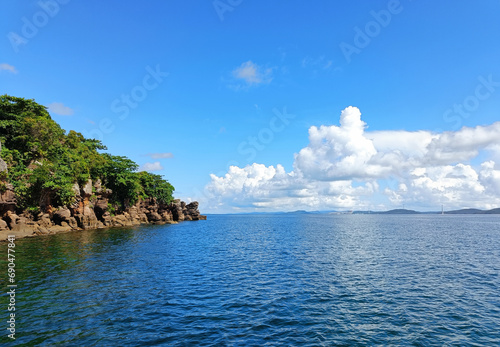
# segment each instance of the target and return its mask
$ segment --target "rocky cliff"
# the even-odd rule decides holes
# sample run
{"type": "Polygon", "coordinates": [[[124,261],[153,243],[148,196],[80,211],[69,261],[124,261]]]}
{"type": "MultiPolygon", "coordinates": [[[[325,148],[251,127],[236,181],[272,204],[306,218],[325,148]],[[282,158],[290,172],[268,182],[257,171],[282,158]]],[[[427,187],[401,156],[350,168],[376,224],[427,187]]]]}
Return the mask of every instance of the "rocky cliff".
{"type": "MultiPolygon", "coordinates": [[[[65,231],[94,229],[110,227],[130,226],[151,223],[157,224],[174,223],[181,221],[205,220],[206,216],[201,215],[198,209],[198,202],[192,202],[188,204],[178,199],[169,204],[159,204],[153,199],[140,199],[135,205],[116,213],[108,202],[108,198],[112,192],[108,189],[103,189],[99,180],[95,182],[89,180],[82,188],[76,183],[73,188],[76,196],[75,202],[70,206],[55,207],[50,205],[50,200],[43,197],[40,202],[40,212],[21,211],[17,208],[16,199],[12,186],[0,181],[1,186],[0,195],[0,240],[5,240],[8,235],[14,235],[19,238],[23,237],[56,233],[65,231]]],[[[0,170],[4,167],[0,166],[0,170]]]]}

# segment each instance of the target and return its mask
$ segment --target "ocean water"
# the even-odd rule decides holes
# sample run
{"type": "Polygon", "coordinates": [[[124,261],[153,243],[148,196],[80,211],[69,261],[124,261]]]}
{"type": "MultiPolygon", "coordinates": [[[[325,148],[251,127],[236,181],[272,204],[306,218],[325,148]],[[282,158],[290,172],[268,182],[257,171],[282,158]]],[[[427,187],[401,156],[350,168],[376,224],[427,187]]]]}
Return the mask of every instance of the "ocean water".
{"type": "Polygon", "coordinates": [[[0,243],[1,265],[0,280],[3,290],[0,305],[0,342],[6,345],[75,346],[327,346],[335,345],[500,346],[500,216],[380,215],[211,215],[207,221],[188,222],[172,225],[76,232],[16,241],[16,339],[13,343],[7,336],[7,245],[0,243]]]}

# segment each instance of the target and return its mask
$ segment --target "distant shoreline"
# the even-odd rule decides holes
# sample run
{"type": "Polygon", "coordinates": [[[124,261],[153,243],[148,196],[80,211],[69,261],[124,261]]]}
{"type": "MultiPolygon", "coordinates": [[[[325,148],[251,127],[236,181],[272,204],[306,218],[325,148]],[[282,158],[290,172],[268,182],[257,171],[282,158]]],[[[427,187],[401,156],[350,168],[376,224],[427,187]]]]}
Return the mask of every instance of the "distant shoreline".
{"type": "Polygon", "coordinates": [[[396,209],[385,211],[373,211],[369,210],[363,211],[335,211],[331,210],[323,211],[308,211],[302,210],[286,212],[281,211],[275,212],[258,212],[236,213],[222,213],[218,214],[212,213],[208,213],[205,215],[296,215],[307,214],[312,215],[325,214],[338,215],[361,214],[391,214],[396,215],[401,214],[405,215],[416,214],[435,214],[458,215],[456,214],[465,215],[485,215],[500,214],[500,208],[496,208],[488,210],[472,209],[465,209],[446,211],[418,211],[406,209],[396,209]]]}

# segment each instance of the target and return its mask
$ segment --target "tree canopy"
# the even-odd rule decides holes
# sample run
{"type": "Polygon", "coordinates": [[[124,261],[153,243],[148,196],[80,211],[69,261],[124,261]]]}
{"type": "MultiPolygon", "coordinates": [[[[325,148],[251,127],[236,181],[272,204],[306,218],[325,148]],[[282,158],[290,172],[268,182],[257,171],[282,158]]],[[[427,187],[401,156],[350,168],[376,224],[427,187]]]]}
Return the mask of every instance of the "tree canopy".
{"type": "Polygon", "coordinates": [[[67,133],[51,118],[45,106],[38,104],[34,100],[4,95],[0,97],[0,139],[2,146],[0,155],[8,165],[7,181],[13,185],[21,208],[39,207],[42,196],[50,195],[54,204],[61,205],[70,205],[76,197],[73,187],[75,183],[84,184],[90,179],[95,180],[100,179],[104,187],[112,190],[111,202],[119,207],[124,208],[142,198],[153,198],[162,203],[170,203],[173,199],[174,187],[161,176],[145,172],[137,172],[138,165],[126,157],[99,152],[108,149],[97,139],[86,139],[82,134],[72,130],[67,133]]]}

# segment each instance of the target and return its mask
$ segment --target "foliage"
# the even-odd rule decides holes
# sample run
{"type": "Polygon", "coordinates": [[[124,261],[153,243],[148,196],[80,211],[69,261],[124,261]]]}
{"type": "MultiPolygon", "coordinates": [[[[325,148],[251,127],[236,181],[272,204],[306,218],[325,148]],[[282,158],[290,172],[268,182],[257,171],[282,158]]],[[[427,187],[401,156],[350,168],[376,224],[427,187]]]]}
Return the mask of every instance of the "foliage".
{"type": "Polygon", "coordinates": [[[89,180],[101,179],[104,187],[112,190],[111,200],[114,205],[124,207],[134,203],[141,197],[155,198],[160,202],[167,203],[173,200],[172,194],[174,190],[170,183],[159,176],[144,172],[137,172],[138,165],[128,158],[99,152],[107,149],[99,140],[87,139],[80,133],[73,131],[66,132],[52,119],[44,106],[38,104],[33,100],[4,95],[0,97],[0,140],[2,144],[1,156],[8,165],[8,175],[4,178],[13,185],[21,208],[38,208],[42,194],[49,192],[54,205],[68,205],[75,201],[75,192],[73,188],[76,183],[83,185],[89,180]]]}
{"type": "Polygon", "coordinates": [[[156,198],[159,203],[167,204],[173,201],[173,195],[174,188],[169,182],[163,179],[161,175],[152,174],[144,171],[138,174],[141,185],[143,189],[141,197],[146,198],[156,198]]]}
{"type": "Polygon", "coordinates": [[[114,191],[110,200],[123,206],[136,203],[138,197],[138,193],[141,187],[140,186],[136,171],[138,166],[134,161],[122,156],[114,156],[106,153],[102,155],[105,159],[104,165],[99,169],[104,185],[114,191]]]}

